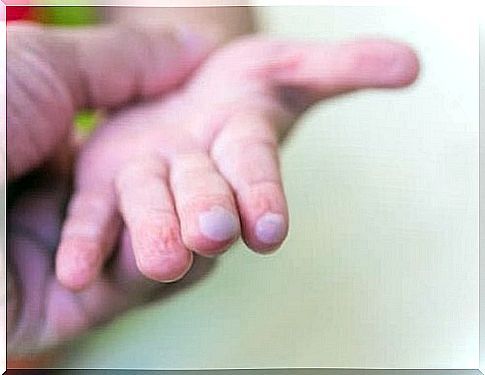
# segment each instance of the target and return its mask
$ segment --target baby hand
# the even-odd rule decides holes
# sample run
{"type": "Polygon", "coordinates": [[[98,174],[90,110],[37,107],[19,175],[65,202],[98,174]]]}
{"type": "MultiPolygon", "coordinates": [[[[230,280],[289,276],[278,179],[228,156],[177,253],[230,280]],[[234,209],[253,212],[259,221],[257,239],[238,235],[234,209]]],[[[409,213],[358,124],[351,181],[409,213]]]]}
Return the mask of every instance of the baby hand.
{"type": "Polygon", "coordinates": [[[137,267],[148,278],[160,281],[174,281],[183,276],[191,266],[193,252],[205,256],[213,256],[226,250],[241,235],[251,249],[262,253],[272,251],[280,246],[288,231],[288,213],[279,169],[277,150],[278,144],[301,114],[314,103],[329,97],[363,88],[395,88],[408,85],[415,80],[418,70],[418,60],[410,48],[402,44],[380,40],[358,41],[332,45],[316,42],[279,41],[261,37],[251,37],[238,40],[214,53],[182,89],[156,102],[138,105],[117,113],[96,131],[79,156],[74,196],[70,204],[57,255],[57,276],[64,285],[74,289],[82,289],[95,279],[113,249],[123,221],[130,236],[137,267]]]}

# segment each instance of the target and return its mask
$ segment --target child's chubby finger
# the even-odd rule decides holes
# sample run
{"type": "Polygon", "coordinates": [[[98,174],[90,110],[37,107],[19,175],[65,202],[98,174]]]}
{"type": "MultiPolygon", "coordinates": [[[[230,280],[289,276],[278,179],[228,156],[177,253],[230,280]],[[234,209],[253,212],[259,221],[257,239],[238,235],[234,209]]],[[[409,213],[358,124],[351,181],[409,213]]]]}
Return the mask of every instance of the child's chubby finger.
{"type": "Polygon", "coordinates": [[[243,235],[246,244],[252,249],[258,252],[267,253],[277,249],[285,239],[288,229],[288,211],[281,180],[277,150],[278,146],[276,132],[267,118],[261,114],[248,112],[241,114],[237,114],[232,117],[214,141],[212,149],[212,156],[221,172],[231,185],[235,193],[242,223],[243,235]]]}
{"type": "Polygon", "coordinates": [[[223,253],[240,235],[240,224],[233,193],[229,185],[221,175],[207,153],[203,151],[195,151],[175,155],[171,161],[171,186],[181,224],[183,242],[189,248],[202,256],[213,256],[223,253]]]}
{"type": "Polygon", "coordinates": [[[148,158],[141,160],[133,161],[121,170],[117,176],[115,184],[122,216],[129,231],[132,242],[132,246],[138,269],[148,278],[162,282],[170,282],[178,280],[186,274],[192,265],[192,252],[185,247],[181,239],[179,222],[168,184],[168,169],[164,161],[158,158],[148,158]]]}
{"type": "Polygon", "coordinates": [[[100,273],[105,261],[111,253],[115,244],[120,225],[119,217],[116,210],[113,191],[108,189],[102,190],[89,190],[81,189],[74,194],[68,208],[67,216],[62,231],[56,258],[56,272],[58,280],[66,287],[73,290],[80,290],[86,288],[100,273]]]}
{"type": "Polygon", "coordinates": [[[274,84],[307,89],[317,94],[316,101],[334,95],[354,90],[368,88],[396,88],[409,85],[416,79],[419,69],[419,61],[417,56],[410,46],[403,43],[380,39],[363,39],[335,44],[327,44],[316,42],[294,43],[296,42],[280,43],[278,50],[278,60],[273,57],[273,61],[269,65],[269,77],[274,84]]]}

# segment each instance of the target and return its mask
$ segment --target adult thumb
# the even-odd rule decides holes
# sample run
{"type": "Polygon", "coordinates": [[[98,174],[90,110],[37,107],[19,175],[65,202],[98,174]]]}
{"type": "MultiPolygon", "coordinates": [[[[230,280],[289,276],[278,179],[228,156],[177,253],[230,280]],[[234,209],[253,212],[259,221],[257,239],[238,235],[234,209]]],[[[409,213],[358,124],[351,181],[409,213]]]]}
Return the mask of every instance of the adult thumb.
{"type": "Polygon", "coordinates": [[[47,27],[26,23],[10,23],[7,29],[7,179],[21,176],[42,163],[67,139],[71,131],[73,117],[77,110],[84,108],[111,108],[120,106],[134,100],[163,94],[182,84],[190,74],[205,58],[214,46],[210,41],[186,30],[162,30],[123,25],[115,25],[70,29],[47,27]]]}

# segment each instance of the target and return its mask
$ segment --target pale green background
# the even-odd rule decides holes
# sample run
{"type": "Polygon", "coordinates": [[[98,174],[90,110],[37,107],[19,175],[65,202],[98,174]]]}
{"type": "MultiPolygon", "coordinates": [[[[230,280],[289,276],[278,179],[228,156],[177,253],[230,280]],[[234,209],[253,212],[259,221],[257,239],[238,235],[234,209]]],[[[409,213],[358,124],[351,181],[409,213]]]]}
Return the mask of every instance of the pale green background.
{"type": "Polygon", "coordinates": [[[477,368],[478,353],[478,65],[476,24],[454,10],[439,17],[430,9],[322,7],[267,7],[258,12],[264,29],[274,34],[333,40],[364,35],[393,37],[409,42],[416,47],[422,60],[422,76],[412,88],[399,91],[368,91],[330,101],[317,107],[303,118],[298,129],[282,150],[282,162],[291,215],[291,232],[281,251],[270,257],[259,256],[238,245],[220,259],[206,278],[150,306],[131,313],[71,345],[59,367],[176,368],[267,367],[430,367],[477,368]]]}

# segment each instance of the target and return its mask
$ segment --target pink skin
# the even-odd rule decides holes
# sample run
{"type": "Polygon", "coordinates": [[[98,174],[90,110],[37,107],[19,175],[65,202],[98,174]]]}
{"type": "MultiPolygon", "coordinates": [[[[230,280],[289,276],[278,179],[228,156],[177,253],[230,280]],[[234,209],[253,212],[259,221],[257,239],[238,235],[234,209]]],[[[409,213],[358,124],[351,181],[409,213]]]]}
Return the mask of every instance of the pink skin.
{"type": "Polygon", "coordinates": [[[168,96],[149,103],[139,104],[113,114],[95,133],[80,153],[77,165],[75,190],[63,229],[57,255],[57,276],[63,285],[76,290],[85,288],[96,278],[110,254],[123,221],[130,234],[137,266],[148,278],[160,281],[175,281],[187,273],[192,261],[192,252],[206,256],[223,253],[237,238],[240,232],[249,248],[262,253],[272,251],[280,246],[288,231],[288,213],[278,164],[277,147],[300,115],[318,101],[355,90],[369,88],[394,88],[406,86],[414,81],[418,72],[418,61],[413,51],[405,45],[385,40],[366,40],[335,44],[308,42],[280,41],[262,37],[246,37],[238,40],[215,52],[185,85],[168,96]]]}

